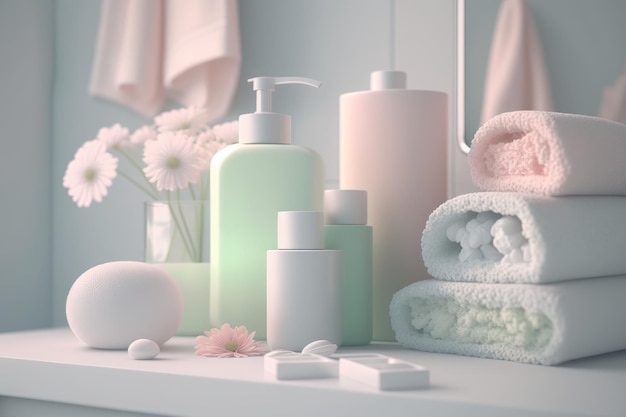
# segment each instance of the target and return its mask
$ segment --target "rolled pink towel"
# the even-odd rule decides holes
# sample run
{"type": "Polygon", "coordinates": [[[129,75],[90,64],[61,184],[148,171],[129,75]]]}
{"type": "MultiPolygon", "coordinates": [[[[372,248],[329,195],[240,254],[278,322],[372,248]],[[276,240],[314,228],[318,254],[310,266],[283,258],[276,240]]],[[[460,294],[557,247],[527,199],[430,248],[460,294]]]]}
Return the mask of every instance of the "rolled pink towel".
{"type": "Polygon", "coordinates": [[[626,195],[626,125],[596,117],[543,111],[516,111],[500,114],[490,119],[477,131],[471,146],[469,157],[472,181],[481,191],[508,191],[527,192],[548,195],[626,195]]]}

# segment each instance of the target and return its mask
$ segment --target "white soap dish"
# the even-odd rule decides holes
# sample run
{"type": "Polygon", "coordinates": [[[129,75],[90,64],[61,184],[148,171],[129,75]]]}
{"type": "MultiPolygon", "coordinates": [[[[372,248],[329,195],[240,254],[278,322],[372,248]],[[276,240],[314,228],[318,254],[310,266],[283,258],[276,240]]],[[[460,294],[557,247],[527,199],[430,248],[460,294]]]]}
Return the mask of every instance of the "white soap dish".
{"type": "Polygon", "coordinates": [[[406,390],[427,388],[429,384],[429,371],[422,366],[375,353],[333,354],[336,344],[332,350],[330,344],[325,341],[319,341],[305,348],[306,352],[300,353],[284,350],[276,350],[264,355],[264,367],[266,372],[272,374],[279,380],[288,380],[330,378],[349,378],[368,385],[380,390],[406,390]],[[320,354],[308,352],[319,352],[320,354]]]}
{"type": "Polygon", "coordinates": [[[274,351],[265,355],[264,360],[264,365],[265,371],[274,375],[279,380],[311,379],[324,378],[337,378],[339,373],[339,362],[324,356],[310,353],[299,353],[287,351],[274,351]]]}
{"type": "Polygon", "coordinates": [[[342,378],[346,377],[360,382],[381,390],[407,390],[428,388],[429,384],[429,371],[424,367],[408,362],[380,355],[338,355],[339,361],[339,371],[342,378]]]}

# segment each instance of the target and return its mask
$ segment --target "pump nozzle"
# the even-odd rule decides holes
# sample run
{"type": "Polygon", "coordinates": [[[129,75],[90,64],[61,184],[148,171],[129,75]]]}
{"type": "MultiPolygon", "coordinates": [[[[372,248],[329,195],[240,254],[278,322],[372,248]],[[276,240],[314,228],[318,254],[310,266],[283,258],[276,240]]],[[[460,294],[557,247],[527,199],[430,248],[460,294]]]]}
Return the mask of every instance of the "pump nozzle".
{"type": "Polygon", "coordinates": [[[275,143],[287,144],[291,142],[291,118],[287,114],[272,113],[271,93],[275,90],[275,85],[288,84],[303,84],[318,88],[321,83],[318,81],[301,77],[258,77],[247,80],[253,83],[253,88],[256,93],[257,108],[255,113],[241,115],[239,119],[239,143],[243,144],[248,143],[275,143]]]}
{"type": "Polygon", "coordinates": [[[257,92],[256,99],[257,104],[256,113],[261,113],[271,112],[271,94],[275,89],[275,85],[292,84],[303,84],[317,88],[322,84],[319,81],[302,77],[257,77],[247,80],[253,83],[253,89],[257,92]]]}

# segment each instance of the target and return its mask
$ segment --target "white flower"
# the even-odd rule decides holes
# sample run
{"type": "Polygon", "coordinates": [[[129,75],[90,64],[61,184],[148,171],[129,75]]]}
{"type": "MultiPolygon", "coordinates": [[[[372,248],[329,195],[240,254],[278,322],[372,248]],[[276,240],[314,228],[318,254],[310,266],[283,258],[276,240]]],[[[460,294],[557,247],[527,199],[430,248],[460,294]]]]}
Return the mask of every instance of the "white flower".
{"type": "Polygon", "coordinates": [[[97,139],[101,141],[106,145],[107,149],[120,148],[129,146],[129,130],[119,124],[114,125],[109,127],[101,128],[97,135],[97,139]]]}
{"type": "Polygon", "coordinates": [[[150,182],[155,183],[159,191],[165,190],[172,191],[185,188],[191,183],[198,183],[202,166],[202,158],[197,151],[193,138],[180,132],[167,132],[158,135],[157,140],[146,142],[143,160],[147,165],[143,170],[150,182]]]}
{"type": "Polygon", "coordinates": [[[112,180],[116,177],[118,161],[115,157],[106,151],[106,147],[104,143],[98,140],[93,140],[85,143],[82,147],[77,150],[73,160],[69,163],[63,178],[63,186],[68,188],[68,193],[72,198],[78,207],[89,207],[93,200],[100,203],[107,194],[107,188],[112,184],[112,180]]]}
{"type": "Polygon", "coordinates": [[[211,161],[215,154],[228,145],[220,142],[214,141],[202,143],[196,143],[197,151],[201,161],[202,171],[206,171],[210,169],[211,161]]]}
{"type": "Polygon", "coordinates": [[[233,121],[213,126],[213,131],[218,141],[223,142],[227,144],[232,144],[238,142],[238,121],[233,121]]]}
{"type": "Polygon", "coordinates": [[[211,161],[215,154],[227,146],[228,144],[218,138],[214,131],[210,128],[197,136],[196,141],[198,152],[202,160],[202,170],[209,170],[211,161]]]}
{"type": "Polygon", "coordinates": [[[214,133],[211,128],[207,128],[206,130],[196,136],[196,143],[201,146],[205,146],[210,143],[216,141],[216,137],[214,133]]]}
{"type": "Polygon", "coordinates": [[[212,158],[214,154],[211,148],[212,144],[215,143],[215,136],[209,127],[208,129],[196,136],[195,143],[196,151],[200,158],[201,164],[201,171],[208,171],[210,167],[210,163],[212,158]]]}
{"type": "Polygon", "coordinates": [[[130,142],[137,145],[141,145],[150,140],[156,140],[157,134],[154,128],[150,126],[143,126],[135,131],[130,138],[130,142]]]}
{"type": "Polygon", "coordinates": [[[178,131],[192,134],[197,132],[206,126],[209,120],[208,112],[204,108],[196,107],[189,107],[165,112],[155,117],[154,120],[160,133],[172,131],[178,131]]]}

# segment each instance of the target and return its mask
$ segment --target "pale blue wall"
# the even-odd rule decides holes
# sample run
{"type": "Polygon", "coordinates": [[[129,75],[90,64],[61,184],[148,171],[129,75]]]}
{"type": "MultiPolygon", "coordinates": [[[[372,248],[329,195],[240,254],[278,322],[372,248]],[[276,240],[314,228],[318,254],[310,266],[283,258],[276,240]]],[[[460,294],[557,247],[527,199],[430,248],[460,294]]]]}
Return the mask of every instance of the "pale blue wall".
{"type": "MultiPolygon", "coordinates": [[[[223,120],[231,120],[254,110],[254,96],[246,79],[260,75],[300,75],[319,79],[324,83],[318,91],[298,86],[284,88],[275,94],[274,110],[292,114],[294,143],[314,148],[321,153],[327,163],[327,181],[330,186],[338,184],[338,98],[341,93],[369,88],[369,71],[389,68],[391,57],[390,2],[386,0],[344,0],[340,1],[280,0],[271,1],[240,0],[240,16],[243,60],[239,89],[230,112],[223,120]]],[[[143,197],[136,189],[117,177],[104,202],[83,210],[76,208],[62,186],[62,176],[76,149],[85,141],[93,138],[99,128],[118,122],[135,129],[147,121],[121,106],[87,96],[88,82],[99,17],[99,2],[78,0],[56,0],[54,120],[52,186],[54,210],[54,249],[53,253],[54,305],[54,325],[65,325],[64,300],[73,281],[89,267],[112,260],[141,260],[143,247],[143,197]]]]}
{"type": "Polygon", "coordinates": [[[53,60],[53,3],[36,0],[2,0],[0,4],[0,192],[2,196],[0,203],[0,332],[13,330],[46,327],[51,324],[52,283],[51,264],[51,207],[51,123],[50,114],[53,60]]]}
{"type": "MultiPolygon", "coordinates": [[[[113,260],[141,260],[143,247],[143,195],[118,177],[104,202],[85,209],[76,208],[62,186],[62,178],[67,165],[80,145],[94,137],[100,127],[120,122],[133,129],[147,122],[144,118],[118,105],[88,96],[87,89],[99,19],[100,2],[79,0],[0,0],[0,68],[2,95],[0,117],[7,140],[1,170],[5,200],[0,207],[3,229],[0,239],[0,331],[65,324],[65,299],[70,286],[81,273],[94,265],[113,260]]],[[[338,184],[338,96],[345,92],[368,89],[370,71],[390,68],[392,56],[392,9],[390,0],[272,0],[240,0],[243,61],[239,89],[230,112],[223,120],[234,120],[239,114],[253,111],[254,97],[246,79],[258,75],[301,75],[319,79],[324,83],[319,90],[300,87],[286,88],[276,94],[275,110],[293,114],[294,143],[312,147],[321,153],[326,162],[328,187],[338,184]]],[[[432,45],[432,38],[416,36],[403,43],[411,42],[432,45]]],[[[411,83],[422,88],[434,88],[416,76],[411,83]]],[[[408,49],[403,62],[412,62],[408,49]]],[[[425,55],[415,52],[416,59],[425,55]]]]}
{"type": "Polygon", "coordinates": [[[54,41],[55,45],[54,98],[52,110],[54,121],[52,182],[54,227],[53,232],[53,318],[56,325],[65,323],[65,298],[72,283],[81,273],[90,267],[107,261],[140,259],[142,246],[142,200],[138,192],[118,177],[115,181],[103,203],[94,205],[86,209],[78,209],[62,186],[62,179],[67,165],[80,145],[86,141],[94,138],[99,128],[119,122],[130,127],[136,127],[146,122],[143,117],[107,101],[94,99],[87,94],[91,64],[98,26],[100,6],[99,1],[57,0],[55,10],[56,27],[54,41]]]}
{"type": "MultiPolygon", "coordinates": [[[[614,82],[621,72],[626,71],[626,23],[626,0],[528,0],[542,42],[550,80],[555,111],[580,114],[597,115],[603,90],[614,82]]],[[[485,76],[494,25],[501,0],[465,0],[465,7],[465,94],[465,138],[470,141],[479,126],[485,76]]]]}

